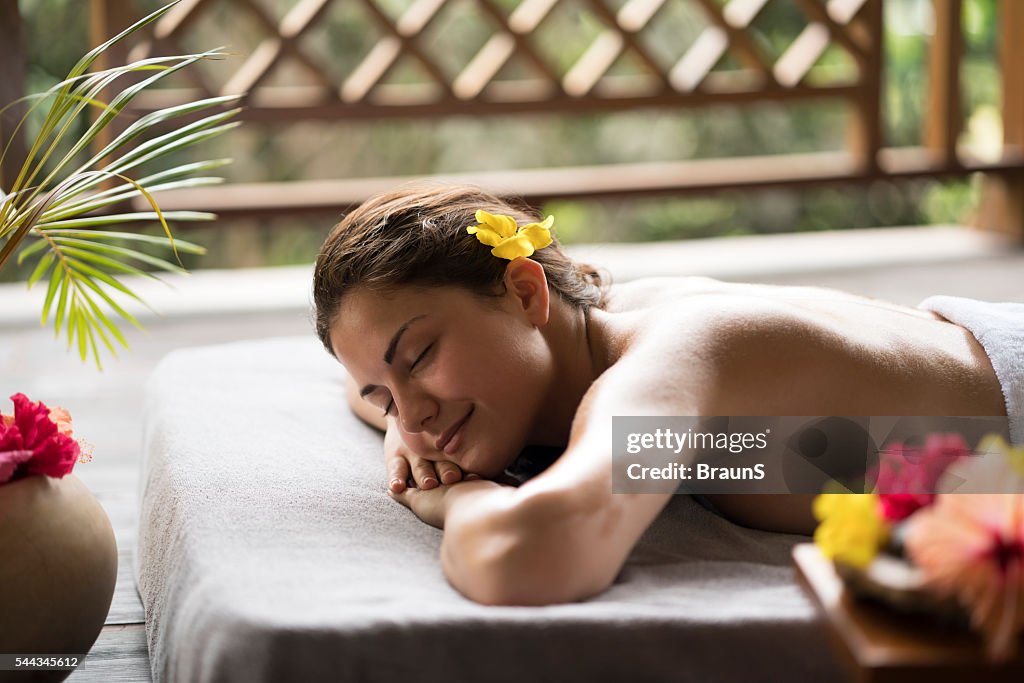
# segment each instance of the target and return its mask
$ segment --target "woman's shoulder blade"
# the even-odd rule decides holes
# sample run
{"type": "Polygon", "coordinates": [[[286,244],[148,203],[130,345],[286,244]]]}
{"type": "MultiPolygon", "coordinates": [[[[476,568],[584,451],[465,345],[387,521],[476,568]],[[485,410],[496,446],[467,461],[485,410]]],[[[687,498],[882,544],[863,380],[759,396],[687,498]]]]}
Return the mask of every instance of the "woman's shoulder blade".
{"type": "Polygon", "coordinates": [[[611,315],[620,338],[628,340],[620,346],[616,360],[591,388],[593,408],[601,407],[597,414],[670,415],[717,414],[724,392],[735,393],[741,384],[752,397],[758,384],[783,371],[793,381],[804,369],[821,367],[825,356],[844,355],[848,342],[824,319],[783,298],[755,295],[741,289],[709,285],[713,289],[698,291],[657,305],[611,315]]]}
{"type": "Polygon", "coordinates": [[[595,391],[646,402],[648,409],[662,409],[664,414],[692,414],[678,411],[693,404],[694,391],[702,398],[695,408],[712,412],[698,414],[821,414],[936,415],[999,414],[1001,399],[998,383],[983,351],[964,329],[937,319],[934,314],[911,307],[825,288],[735,284],[710,282],[685,284],[679,295],[642,308],[609,316],[627,322],[630,334],[618,357],[619,370],[595,391]]]}

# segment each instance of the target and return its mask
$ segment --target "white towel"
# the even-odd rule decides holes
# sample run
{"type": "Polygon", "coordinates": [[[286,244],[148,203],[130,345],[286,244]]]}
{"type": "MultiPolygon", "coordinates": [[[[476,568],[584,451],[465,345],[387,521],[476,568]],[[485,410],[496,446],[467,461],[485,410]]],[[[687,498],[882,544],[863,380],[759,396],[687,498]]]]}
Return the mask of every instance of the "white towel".
{"type": "Polygon", "coordinates": [[[921,302],[918,308],[935,312],[952,322],[970,331],[984,349],[989,358],[1002,389],[1009,421],[1009,431],[1012,443],[1024,446],[1024,304],[1005,302],[999,303],[952,296],[932,296],[921,302]]]}

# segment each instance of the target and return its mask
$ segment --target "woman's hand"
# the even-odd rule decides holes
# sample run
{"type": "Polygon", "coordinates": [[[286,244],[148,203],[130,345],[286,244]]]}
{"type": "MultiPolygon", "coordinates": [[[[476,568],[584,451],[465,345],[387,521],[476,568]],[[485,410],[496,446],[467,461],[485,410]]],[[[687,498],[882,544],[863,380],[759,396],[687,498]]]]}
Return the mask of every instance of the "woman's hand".
{"type": "Polygon", "coordinates": [[[389,493],[399,494],[407,490],[410,478],[421,491],[433,489],[442,484],[452,484],[463,480],[463,474],[460,468],[453,463],[445,461],[434,462],[419,456],[411,451],[401,437],[400,431],[393,418],[388,417],[384,441],[384,458],[387,472],[389,493]]]}
{"type": "Polygon", "coordinates": [[[455,484],[437,486],[428,490],[408,488],[399,494],[389,489],[389,495],[408,508],[423,522],[440,529],[444,528],[448,509],[452,506],[453,500],[461,495],[473,496],[492,489],[509,488],[495,482],[482,479],[476,474],[467,474],[464,480],[455,484]]]}

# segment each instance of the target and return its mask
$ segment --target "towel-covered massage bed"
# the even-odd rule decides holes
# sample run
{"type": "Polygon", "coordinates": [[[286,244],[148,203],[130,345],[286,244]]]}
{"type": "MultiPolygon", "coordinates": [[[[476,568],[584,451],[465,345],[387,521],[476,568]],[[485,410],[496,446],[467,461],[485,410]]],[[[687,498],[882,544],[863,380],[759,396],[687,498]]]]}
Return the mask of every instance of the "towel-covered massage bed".
{"type": "Polygon", "coordinates": [[[790,546],[804,537],[758,532],[733,525],[686,496],[676,496],[640,541],[612,589],[583,603],[536,608],[481,606],[463,598],[447,584],[437,561],[441,532],[422,523],[386,495],[380,435],[351,416],[344,401],[342,368],[325,354],[312,335],[181,350],[162,361],[147,387],[136,578],[145,611],[150,656],[155,681],[445,681],[773,681],[834,680],[839,673],[812,605],[796,583],[789,559],[790,546]]]}

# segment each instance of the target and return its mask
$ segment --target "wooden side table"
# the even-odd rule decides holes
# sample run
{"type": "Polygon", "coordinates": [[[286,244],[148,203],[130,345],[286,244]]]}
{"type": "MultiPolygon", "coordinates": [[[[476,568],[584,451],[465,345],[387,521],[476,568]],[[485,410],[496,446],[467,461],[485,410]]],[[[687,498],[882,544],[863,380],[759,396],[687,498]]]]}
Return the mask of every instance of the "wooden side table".
{"type": "Polygon", "coordinates": [[[822,612],[835,650],[850,674],[852,680],[868,683],[920,681],[930,683],[940,683],[969,680],[973,683],[1024,682],[1024,644],[1013,662],[997,666],[985,662],[980,641],[973,634],[955,631],[931,622],[925,617],[915,617],[894,613],[881,606],[854,600],[836,574],[831,564],[812,543],[794,546],[793,557],[800,581],[822,612]]]}

